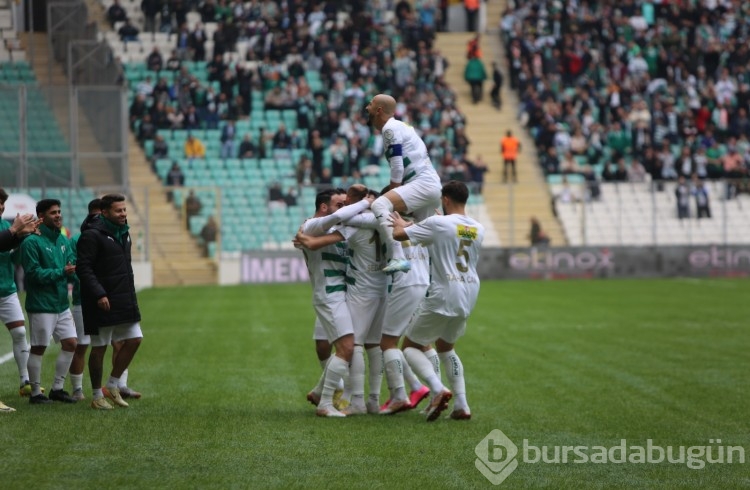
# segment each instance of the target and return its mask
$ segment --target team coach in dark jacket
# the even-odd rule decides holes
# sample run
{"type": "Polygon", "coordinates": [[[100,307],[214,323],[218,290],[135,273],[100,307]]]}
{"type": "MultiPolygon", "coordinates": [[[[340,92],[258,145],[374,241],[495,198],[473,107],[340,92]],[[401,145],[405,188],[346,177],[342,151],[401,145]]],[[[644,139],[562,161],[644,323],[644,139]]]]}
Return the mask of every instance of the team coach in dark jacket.
{"type": "Polygon", "coordinates": [[[101,204],[102,213],[100,217],[92,217],[85,222],[77,246],[77,274],[80,280],[81,300],[85,333],[90,335],[92,349],[88,363],[93,391],[92,408],[103,410],[114,408],[104,398],[102,387],[103,360],[108,345],[113,341],[122,341],[123,345],[115,360],[106,388],[107,397],[117,405],[123,407],[129,406],[122,398],[118,387],[121,376],[132,360],[142,340],[140,321],[141,317],[137,302],[131,259],[131,240],[128,230],[125,197],[118,194],[109,194],[102,197],[101,204]]]}

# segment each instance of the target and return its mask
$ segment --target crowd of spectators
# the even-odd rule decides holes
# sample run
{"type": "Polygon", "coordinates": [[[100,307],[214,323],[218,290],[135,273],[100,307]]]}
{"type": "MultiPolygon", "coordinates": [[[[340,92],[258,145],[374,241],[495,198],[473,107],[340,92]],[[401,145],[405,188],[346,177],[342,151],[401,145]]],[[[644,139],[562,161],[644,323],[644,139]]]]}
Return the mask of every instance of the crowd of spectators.
{"type": "MultiPolygon", "coordinates": [[[[297,113],[297,131],[267,131],[258,138],[245,134],[222,134],[222,157],[262,157],[268,143],[274,149],[306,149],[308,163],[299,162],[298,181],[302,184],[317,184],[339,178],[353,184],[369,173],[375,175],[382,164],[382,139],[368,125],[364,107],[372,96],[381,92],[392,94],[397,100],[396,117],[414,126],[425,142],[433,162],[445,178],[458,177],[467,182],[484,174],[467,159],[469,143],[465,133],[465,118],[455,105],[455,94],[443,79],[449,63],[433,45],[439,17],[438,2],[431,0],[393,2],[385,0],[355,1],[252,1],[248,3],[206,0],[197,5],[177,0],[164,9],[156,7],[164,3],[143,0],[146,28],[177,33],[172,57],[166,61],[156,47],[148,65],[155,75],[139,84],[130,112],[131,124],[141,142],[155,139],[159,129],[224,128],[225,122],[260,116],[262,109],[294,109],[297,113]],[[199,61],[208,60],[208,85],[202,83],[188,69],[186,61],[199,61]],[[200,13],[201,21],[190,31],[184,14],[192,7],[200,13]],[[313,91],[306,74],[318,73],[322,87],[313,91]],[[262,91],[263,107],[253,107],[253,92],[262,91]],[[204,26],[208,23],[217,23],[209,44],[204,26]],[[330,153],[330,166],[323,157],[324,149],[330,153]]],[[[153,146],[159,145],[163,156],[165,145],[157,140],[153,146]]]]}
{"type": "Polygon", "coordinates": [[[547,174],[581,174],[586,180],[643,181],[648,174],[655,181],[730,178],[733,191],[746,190],[750,163],[750,3],[730,0],[665,1],[623,0],[588,1],[584,0],[532,0],[510,4],[501,21],[502,37],[507,56],[510,87],[517,90],[522,102],[519,116],[530,131],[537,146],[542,167],[547,174]]]}

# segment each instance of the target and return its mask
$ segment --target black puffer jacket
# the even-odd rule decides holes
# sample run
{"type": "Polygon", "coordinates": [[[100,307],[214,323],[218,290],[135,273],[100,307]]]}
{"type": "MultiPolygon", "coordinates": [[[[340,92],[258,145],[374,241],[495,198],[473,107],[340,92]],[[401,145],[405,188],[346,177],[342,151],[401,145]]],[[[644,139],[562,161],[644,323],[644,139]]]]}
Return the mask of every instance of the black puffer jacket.
{"type": "Polygon", "coordinates": [[[85,334],[97,335],[100,327],[139,322],[141,318],[136,296],[131,259],[131,241],[129,233],[124,233],[119,242],[102,217],[89,216],[81,227],[82,232],[77,245],[77,263],[76,272],[80,281],[82,306],[85,334]],[[97,301],[106,295],[110,305],[110,311],[106,312],[97,306],[97,301]]]}

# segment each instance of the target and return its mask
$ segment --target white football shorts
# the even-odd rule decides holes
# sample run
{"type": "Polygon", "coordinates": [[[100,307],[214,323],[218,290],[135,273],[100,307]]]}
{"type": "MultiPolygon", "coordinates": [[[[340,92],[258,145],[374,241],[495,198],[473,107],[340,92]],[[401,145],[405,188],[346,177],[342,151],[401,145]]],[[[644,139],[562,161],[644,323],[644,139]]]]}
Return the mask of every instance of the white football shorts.
{"type": "Polygon", "coordinates": [[[128,323],[105,327],[99,327],[99,335],[90,335],[92,347],[99,347],[106,346],[112,343],[137,338],[142,338],[143,336],[139,322],[128,323]]]}
{"type": "Polygon", "coordinates": [[[71,311],[67,309],[58,314],[54,313],[29,313],[29,325],[31,346],[48,346],[50,337],[52,337],[56,343],[71,338],[77,338],[76,329],[71,311]]]}
{"type": "Polygon", "coordinates": [[[325,332],[327,340],[331,343],[346,335],[353,334],[353,328],[351,315],[344,297],[340,300],[322,304],[315,304],[314,307],[316,314],[325,332]]]}
{"type": "Polygon", "coordinates": [[[424,298],[427,290],[428,286],[410,286],[408,287],[399,287],[393,288],[387,297],[383,325],[382,334],[395,337],[399,337],[403,336],[415,311],[424,298]]]}
{"type": "Polygon", "coordinates": [[[0,321],[7,325],[7,324],[19,321],[25,321],[19,298],[16,292],[10,295],[2,298],[0,298],[0,321]]]}
{"type": "Polygon", "coordinates": [[[380,344],[385,308],[385,297],[374,297],[354,296],[347,296],[347,302],[353,323],[354,339],[355,344],[361,345],[368,344],[380,344]]]}
{"type": "Polygon", "coordinates": [[[441,339],[446,342],[454,345],[458,339],[464,335],[466,328],[466,318],[462,317],[451,317],[447,316],[427,310],[421,304],[413,316],[405,335],[412,341],[423,346],[434,343],[437,339],[441,339]]]}

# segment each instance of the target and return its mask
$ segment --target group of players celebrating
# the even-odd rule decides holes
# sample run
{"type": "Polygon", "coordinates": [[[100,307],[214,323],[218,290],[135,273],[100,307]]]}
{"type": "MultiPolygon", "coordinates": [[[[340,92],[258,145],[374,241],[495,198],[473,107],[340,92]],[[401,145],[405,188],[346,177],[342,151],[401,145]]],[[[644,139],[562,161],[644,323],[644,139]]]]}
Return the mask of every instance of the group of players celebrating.
{"type": "Polygon", "coordinates": [[[476,267],[484,235],[484,226],[464,214],[469,192],[464,182],[451,181],[442,185],[430,159],[425,145],[413,128],[394,118],[396,102],[390,95],[378,94],[366,106],[370,125],[382,133],[385,152],[391,171],[390,184],[381,196],[358,183],[347,189],[328,189],[317,194],[315,215],[303,223],[294,244],[303,250],[313,289],[313,307],[317,316],[314,337],[323,372],[317,384],[306,396],[316,407],[317,416],[342,417],[366,413],[390,415],[414,408],[430,394],[430,403],[424,412],[428,421],[437,420],[453,398],[454,402],[450,418],[458,420],[471,419],[471,412],[466,397],[463,365],[455,350],[456,341],[464,334],[467,320],[477,300],[480,285],[476,267]],[[390,399],[380,407],[379,399],[383,371],[390,391],[390,399]],[[365,399],[365,352],[369,363],[369,396],[365,399]],[[334,404],[335,395],[342,384],[346,387],[342,398],[334,404]],[[441,381],[441,363],[445,368],[448,389],[441,381]],[[406,395],[405,380],[410,383],[411,395],[406,395]]]}

